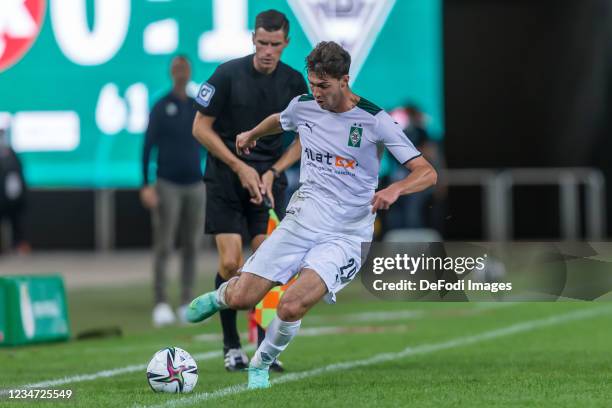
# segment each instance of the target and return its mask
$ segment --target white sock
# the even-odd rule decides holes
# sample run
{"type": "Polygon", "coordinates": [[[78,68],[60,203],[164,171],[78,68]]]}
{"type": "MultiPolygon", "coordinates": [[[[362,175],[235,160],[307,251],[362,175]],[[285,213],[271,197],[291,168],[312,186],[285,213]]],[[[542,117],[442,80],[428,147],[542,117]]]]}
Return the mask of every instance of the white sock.
{"type": "Polygon", "coordinates": [[[277,315],[267,328],[265,338],[255,353],[251,361],[251,366],[259,368],[268,368],[283,350],[285,350],[291,340],[297,333],[301,324],[301,320],[294,322],[287,322],[280,320],[277,315]]]}
{"type": "Polygon", "coordinates": [[[237,277],[232,277],[227,281],[220,285],[216,292],[216,297],[218,305],[221,310],[226,309],[228,308],[227,303],[225,299],[226,290],[228,285],[232,280],[237,279],[239,278],[237,277]]]}

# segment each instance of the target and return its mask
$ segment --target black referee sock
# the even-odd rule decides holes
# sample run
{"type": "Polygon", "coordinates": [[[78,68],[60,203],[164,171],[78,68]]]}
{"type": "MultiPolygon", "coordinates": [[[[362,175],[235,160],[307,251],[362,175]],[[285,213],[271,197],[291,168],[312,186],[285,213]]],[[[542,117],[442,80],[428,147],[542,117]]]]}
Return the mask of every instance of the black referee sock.
{"type": "MultiPolygon", "coordinates": [[[[231,348],[241,348],[239,334],[237,328],[237,311],[232,309],[225,309],[220,311],[220,316],[223,334],[224,352],[225,353],[231,348]]],[[[218,272],[215,279],[215,288],[217,289],[226,281],[218,272]]]]}

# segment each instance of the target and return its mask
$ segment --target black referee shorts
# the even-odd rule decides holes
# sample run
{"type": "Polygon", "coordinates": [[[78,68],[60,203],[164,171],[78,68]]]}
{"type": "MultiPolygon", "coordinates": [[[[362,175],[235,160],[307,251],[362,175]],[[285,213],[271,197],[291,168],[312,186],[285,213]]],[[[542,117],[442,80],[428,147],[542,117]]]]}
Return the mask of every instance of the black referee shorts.
{"type": "MultiPolygon", "coordinates": [[[[204,179],[206,186],[206,210],[205,233],[210,234],[233,233],[242,234],[246,233],[251,240],[257,235],[266,233],[268,221],[268,211],[264,205],[256,205],[250,202],[251,197],[247,189],[242,187],[239,177],[223,162],[209,155],[207,160],[206,171],[204,179]]],[[[287,180],[284,173],[273,183],[273,192],[275,203],[275,210],[280,219],[284,218],[286,206],[285,192],[287,185],[287,180]]],[[[256,169],[260,175],[267,171],[275,162],[253,162],[248,164],[256,169]]]]}

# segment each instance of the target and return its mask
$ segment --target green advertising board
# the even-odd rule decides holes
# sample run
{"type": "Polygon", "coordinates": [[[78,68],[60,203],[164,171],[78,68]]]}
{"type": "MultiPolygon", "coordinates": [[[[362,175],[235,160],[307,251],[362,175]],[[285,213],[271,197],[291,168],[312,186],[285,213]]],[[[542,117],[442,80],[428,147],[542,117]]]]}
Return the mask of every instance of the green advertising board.
{"type": "Polygon", "coordinates": [[[68,340],[70,336],[70,328],[68,316],[68,311],[63,281],[60,276],[5,276],[0,278],[0,346],[11,346],[42,342],[68,340]]]}
{"type": "Polygon", "coordinates": [[[435,137],[440,137],[443,129],[441,0],[75,0],[11,0],[0,2],[0,123],[11,123],[11,143],[24,160],[26,177],[31,186],[108,187],[135,187],[141,184],[140,163],[143,135],[147,125],[149,108],[170,86],[168,67],[171,57],[177,53],[186,54],[192,60],[194,71],[190,92],[195,92],[221,62],[253,52],[251,35],[255,14],[274,7],[287,15],[291,23],[290,44],[282,57],[285,62],[303,72],[305,56],[319,40],[335,40],[343,44],[354,58],[351,74],[354,91],[386,109],[391,109],[409,101],[418,104],[429,116],[428,126],[435,137]]]}

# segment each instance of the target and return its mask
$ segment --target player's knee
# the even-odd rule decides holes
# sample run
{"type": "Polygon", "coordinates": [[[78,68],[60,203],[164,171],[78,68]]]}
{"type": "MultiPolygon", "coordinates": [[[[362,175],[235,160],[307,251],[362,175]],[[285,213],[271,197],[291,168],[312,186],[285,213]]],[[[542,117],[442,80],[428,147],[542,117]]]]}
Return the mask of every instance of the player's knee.
{"type": "Polygon", "coordinates": [[[225,300],[229,308],[236,310],[243,310],[250,309],[256,305],[249,299],[248,293],[244,293],[237,284],[233,286],[226,291],[225,300]]]}
{"type": "Polygon", "coordinates": [[[238,260],[230,258],[231,259],[223,259],[221,262],[220,274],[226,281],[232,277],[237,275],[240,266],[238,260]]]}
{"type": "Polygon", "coordinates": [[[295,321],[300,320],[304,316],[308,309],[299,300],[291,301],[285,301],[284,302],[282,298],[277,308],[277,314],[280,319],[284,321],[295,321]]]}

